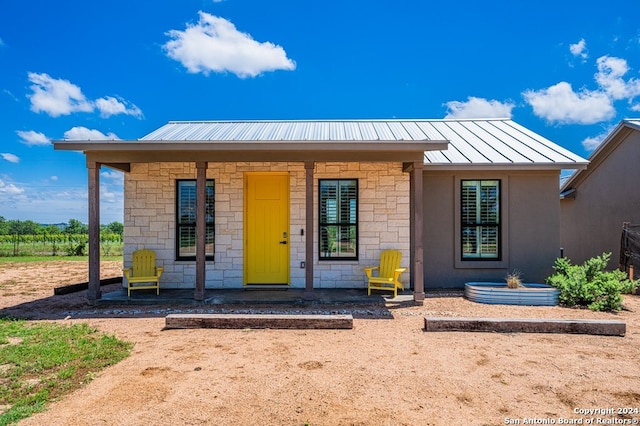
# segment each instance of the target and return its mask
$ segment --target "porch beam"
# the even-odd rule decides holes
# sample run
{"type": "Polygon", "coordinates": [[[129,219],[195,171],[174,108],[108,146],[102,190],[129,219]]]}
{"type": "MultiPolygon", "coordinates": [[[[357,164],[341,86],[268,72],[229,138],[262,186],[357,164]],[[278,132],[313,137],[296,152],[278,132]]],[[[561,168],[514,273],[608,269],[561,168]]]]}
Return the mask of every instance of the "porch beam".
{"type": "Polygon", "coordinates": [[[100,175],[101,164],[96,162],[87,161],[88,175],[88,204],[89,260],[89,276],[87,297],[90,304],[101,298],[100,279],[100,175]]]}
{"type": "MultiPolygon", "coordinates": [[[[240,149],[232,150],[198,150],[182,149],[182,145],[176,143],[173,151],[161,150],[144,150],[140,149],[133,151],[94,150],[86,153],[87,158],[104,164],[111,163],[178,162],[195,162],[199,161],[218,162],[250,162],[254,161],[263,162],[270,161],[293,162],[330,162],[335,161],[346,162],[350,161],[371,162],[410,162],[424,160],[424,150],[397,151],[387,150],[332,150],[330,146],[319,147],[317,151],[301,151],[270,149],[266,151],[264,147],[253,150],[240,149]]],[[[297,145],[302,146],[307,144],[302,142],[297,145]]],[[[278,143],[270,145],[276,147],[278,143]]]]}
{"type": "Polygon", "coordinates": [[[313,204],[314,199],[313,195],[314,173],[315,162],[311,161],[304,162],[305,165],[305,178],[306,192],[305,199],[306,219],[305,229],[306,227],[305,248],[305,287],[304,300],[314,300],[313,285],[314,277],[313,258],[313,242],[314,230],[313,232],[314,216],[313,204]]]}
{"type": "Polygon", "coordinates": [[[196,278],[194,299],[198,301],[204,300],[205,292],[206,270],[206,266],[205,262],[206,258],[206,174],[208,162],[196,162],[196,171],[197,175],[196,186],[196,278]]]}
{"type": "Polygon", "coordinates": [[[425,298],[424,285],[424,229],[423,182],[423,162],[414,162],[404,165],[404,170],[408,172],[410,176],[410,208],[411,212],[410,221],[410,279],[413,289],[413,300],[418,304],[422,305],[425,298]]]}

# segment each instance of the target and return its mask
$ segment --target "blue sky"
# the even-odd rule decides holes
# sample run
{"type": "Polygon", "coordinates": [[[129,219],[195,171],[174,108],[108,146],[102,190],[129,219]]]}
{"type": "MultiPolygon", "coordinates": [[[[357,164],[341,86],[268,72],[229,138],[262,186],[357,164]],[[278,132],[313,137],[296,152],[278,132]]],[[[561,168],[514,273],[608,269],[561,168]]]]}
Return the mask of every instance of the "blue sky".
{"type": "MultiPolygon", "coordinates": [[[[106,2],[67,0],[62,2],[21,0],[0,2],[0,217],[49,223],[66,222],[72,218],[87,222],[87,173],[83,154],[53,150],[51,139],[138,139],[171,120],[509,117],[585,158],[621,119],[640,116],[640,28],[635,1],[546,1],[527,2],[326,0],[322,2],[226,0],[113,0],[106,2]]],[[[123,221],[123,174],[103,168],[101,183],[101,222],[123,221]]]]}

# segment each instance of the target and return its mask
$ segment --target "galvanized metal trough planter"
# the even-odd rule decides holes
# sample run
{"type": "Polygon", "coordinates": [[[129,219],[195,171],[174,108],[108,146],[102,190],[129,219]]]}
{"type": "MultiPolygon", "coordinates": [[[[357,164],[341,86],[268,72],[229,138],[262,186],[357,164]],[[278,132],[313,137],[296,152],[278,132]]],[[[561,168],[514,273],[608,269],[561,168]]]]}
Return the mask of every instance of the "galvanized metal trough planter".
{"type": "Polygon", "coordinates": [[[478,303],[491,304],[519,305],[540,306],[554,306],[558,305],[559,290],[552,286],[546,284],[530,283],[524,283],[520,288],[508,288],[506,283],[498,282],[469,282],[465,284],[465,297],[470,300],[478,303]]]}

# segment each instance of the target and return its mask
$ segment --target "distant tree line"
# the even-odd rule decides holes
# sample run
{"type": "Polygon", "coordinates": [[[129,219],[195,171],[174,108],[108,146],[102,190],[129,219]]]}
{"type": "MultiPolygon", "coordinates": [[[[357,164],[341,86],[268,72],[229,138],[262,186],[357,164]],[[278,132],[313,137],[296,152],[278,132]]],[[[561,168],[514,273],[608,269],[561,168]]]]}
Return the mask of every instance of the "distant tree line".
{"type": "MultiPolygon", "coordinates": [[[[56,255],[65,254],[71,256],[85,256],[88,242],[88,226],[76,219],[70,219],[68,223],[64,223],[49,225],[40,224],[33,221],[7,220],[0,215],[0,256],[13,256],[56,255]]],[[[100,239],[101,252],[106,255],[121,255],[124,227],[122,223],[114,222],[101,226],[100,239]]]]}
{"type": "MultiPolygon", "coordinates": [[[[27,235],[60,234],[67,234],[71,235],[80,234],[88,234],[88,225],[84,224],[80,221],[76,219],[71,219],[66,223],[43,225],[30,220],[23,221],[19,220],[7,220],[2,216],[0,216],[0,235],[27,235]]],[[[101,225],[101,234],[112,234],[123,235],[124,227],[122,223],[118,222],[112,222],[106,225],[101,225]]]]}

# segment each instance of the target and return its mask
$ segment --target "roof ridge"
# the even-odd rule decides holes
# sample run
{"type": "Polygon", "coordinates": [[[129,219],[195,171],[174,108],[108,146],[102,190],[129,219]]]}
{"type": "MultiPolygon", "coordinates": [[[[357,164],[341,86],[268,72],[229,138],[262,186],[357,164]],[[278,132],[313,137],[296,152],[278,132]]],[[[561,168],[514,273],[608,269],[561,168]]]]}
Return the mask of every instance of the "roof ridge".
{"type": "Polygon", "coordinates": [[[334,122],[338,123],[343,122],[426,122],[450,122],[473,121],[512,121],[512,119],[507,117],[495,117],[491,118],[438,118],[434,119],[424,118],[413,118],[371,119],[254,119],[206,120],[171,120],[166,124],[189,124],[200,123],[204,124],[217,123],[317,123],[334,122]]]}

